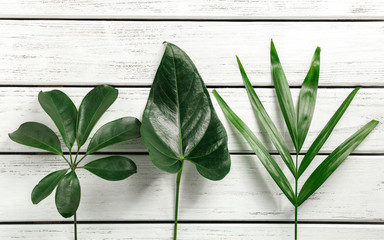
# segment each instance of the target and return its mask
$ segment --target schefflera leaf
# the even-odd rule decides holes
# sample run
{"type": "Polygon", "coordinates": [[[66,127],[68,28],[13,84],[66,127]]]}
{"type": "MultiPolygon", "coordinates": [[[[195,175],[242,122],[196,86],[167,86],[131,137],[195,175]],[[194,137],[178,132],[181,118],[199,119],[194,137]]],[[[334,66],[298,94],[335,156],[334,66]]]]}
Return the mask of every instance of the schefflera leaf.
{"type": "Polygon", "coordinates": [[[130,159],[126,157],[122,156],[108,156],[110,157],[101,158],[90,162],[84,166],[84,168],[94,174],[106,180],[117,181],[125,179],[137,172],[137,168],[134,162],[130,159]]]}
{"type": "Polygon", "coordinates": [[[74,215],[76,212],[80,203],[81,193],[80,182],[74,170],[65,175],[61,180],[58,185],[56,191],[55,199],[56,207],[58,211],[64,218],[68,218],[74,215]]]}
{"type": "Polygon", "coordinates": [[[59,170],[51,173],[49,174],[45,177],[36,185],[31,194],[31,199],[33,203],[33,204],[37,204],[50,195],[64,176],[67,173],[68,169],[62,169],[64,170],[59,170]]]}
{"type": "Polygon", "coordinates": [[[230,169],[230,156],[227,145],[227,134],[214,109],[207,89],[193,62],[186,53],[174,44],[166,43],[166,48],[154,80],[143,116],[141,130],[141,135],[148,149],[150,157],[154,165],[163,170],[172,173],[180,172],[184,159],[194,163],[198,172],[206,178],[213,180],[219,180],[225,177],[230,169]]]}

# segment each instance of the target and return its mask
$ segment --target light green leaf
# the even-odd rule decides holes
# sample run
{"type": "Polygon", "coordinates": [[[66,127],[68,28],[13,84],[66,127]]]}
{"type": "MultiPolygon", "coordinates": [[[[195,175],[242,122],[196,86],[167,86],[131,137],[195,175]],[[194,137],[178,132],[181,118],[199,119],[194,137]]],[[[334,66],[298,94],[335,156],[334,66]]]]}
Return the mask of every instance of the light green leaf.
{"type": "Polygon", "coordinates": [[[285,144],[281,135],[278,131],[275,125],[269,116],[259,98],[252,86],[242,65],[238,57],[237,56],[237,60],[242,77],[252,106],[255,110],[256,115],[263,127],[269,135],[270,139],[280,154],[283,160],[293,175],[296,176],[296,171],[294,163],[288,149],[285,144]]]}
{"type": "Polygon", "coordinates": [[[221,97],[214,89],[213,93],[225,115],[229,120],[238,130],[243,136],[251,147],[266,169],[275,182],[279,187],[291,203],[295,204],[296,200],[291,186],[288,180],[275,161],[271,156],[267,150],[248,127],[232,110],[221,97]]]}
{"type": "Polygon", "coordinates": [[[67,173],[68,169],[62,169],[64,170],[59,170],[51,173],[44,177],[35,187],[32,192],[31,197],[33,204],[37,204],[50,195],[52,192],[56,187],[60,181],[65,175],[67,173]]]}
{"type": "Polygon", "coordinates": [[[304,184],[299,194],[298,199],[298,206],[300,205],[314,193],[338,167],[356,148],[368,135],[376,126],[379,122],[375,120],[372,120],[354,134],[335,149],[316,169],[310,176],[304,184]]]}
{"type": "Polygon", "coordinates": [[[125,179],[137,172],[137,168],[134,162],[130,159],[126,157],[120,156],[108,156],[110,157],[101,158],[93,161],[85,165],[84,168],[94,174],[104,179],[112,181],[117,181],[125,179]]]}
{"type": "Polygon", "coordinates": [[[76,128],[77,110],[75,106],[71,100],[66,94],[61,91],[57,90],[51,90],[53,91],[44,92],[40,91],[38,98],[40,104],[44,110],[51,118],[54,122],[60,132],[64,142],[68,149],[71,149],[74,143],[76,136],[76,128]]]}
{"type": "Polygon", "coordinates": [[[84,98],[80,106],[78,115],[76,129],[77,127],[77,142],[79,147],[83,145],[86,141],[89,135],[93,128],[100,118],[104,113],[116,99],[118,95],[118,90],[110,86],[106,85],[100,85],[91,90],[84,98]]]}
{"type": "Polygon", "coordinates": [[[312,144],[305,155],[300,165],[298,173],[298,177],[300,177],[304,172],[310,164],[326,141],[332,132],[334,128],[341,118],[350,104],[356,94],[360,88],[355,88],[344,101],[326,125],[312,144]]]}
{"type": "Polygon", "coordinates": [[[313,57],[311,66],[303,83],[300,91],[298,103],[297,114],[297,120],[298,142],[298,151],[300,151],[306,138],[312,119],[315,107],[319,77],[320,67],[320,49],[318,46],[313,57]]]}
{"type": "Polygon", "coordinates": [[[12,133],[8,134],[11,140],[24,145],[41,149],[60,155],[62,155],[62,151],[60,142],[57,136],[51,129],[44,125],[36,122],[26,122],[21,125],[17,130],[12,133]]]}
{"type": "Polygon", "coordinates": [[[125,117],[110,122],[102,126],[95,134],[92,138],[88,146],[87,150],[87,154],[89,154],[97,151],[108,146],[140,137],[140,128],[141,124],[139,120],[133,117],[125,117]]]}
{"type": "Polygon", "coordinates": [[[271,41],[270,57],[271,59],[271,69],[272,77],[276,93],[280,108],[287,126],[289,132],[297,153],[299,152],[298,144],[297,129],[297,118],[289,86],[284,72],[279,59],[276,49],[272,40],[271,41]]]}

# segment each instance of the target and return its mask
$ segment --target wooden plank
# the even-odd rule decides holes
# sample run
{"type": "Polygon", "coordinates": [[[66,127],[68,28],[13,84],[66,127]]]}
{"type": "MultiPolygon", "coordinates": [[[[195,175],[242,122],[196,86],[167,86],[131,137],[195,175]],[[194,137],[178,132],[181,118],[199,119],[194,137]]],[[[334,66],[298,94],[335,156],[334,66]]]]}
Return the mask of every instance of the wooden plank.
{"type": "Polygon", "coordinates": [[[177,44],[187,52],[195,63],[208,86],[243,86],[242,80],[238,70],[235,55],[240,57],[253,83],[259,86],[271,86],[269,51],[270,38],[274,39],[290,84],[296,86],[300,85],[304,78],[316,46],[322,46],[320,86],[384,86],[383,75],[384,54],[378,54],[384,51],[384,22],[217,22],[121,21],[117,22],[103,21],[0,21],[0,85],[94,85],[104,83],[125,86],[131,85],[142,86],[149,86],[152,82],[164,48],[161,43],[166,40],[177,44]]]}
{"type": "MultiPolygon", "coordinates": [[[[189,239],[193,240],[197,239],[206,240],[218,239],[225,240],[238,240],[261,239],[269,240],[284,239],[293,239],[293,226],[290,224],[179,224],[178,239],[183,240],[189,239]]],[[[171,239],[174,227],[170,224],[78,224],[78,239],[100,239],[131,240],[144,239],[148,240],[171,239]]],[[[318,240],[322,239],[355,240],[365,239],[376,240],[381,240],[384,233],[384,227],[379,225],[348,225],[338,224],[334,225],[326,224],[319,225],[308,224],[299,226],[299,238],[305,240],[305,239],[318,240]]],[[[35,240],[56,239],[61,240],[73,238],[73,230],[71,225],[58,225],[41,224],[37,225],[0,225],[0,237],[3,239],[22,239],[35,240]]]]}
{"type": "MultiPolygon", "coordinates": [[[[221,181],[211,181],[199,176],[192,164],[186,161],[181,182],[180,209],[179,216],[180,220],[228,221],[269,221],[273,220],[280,221],[292,220],[294,216],[293,207],[277,187],[257,158],[252,155],[232,155],[232,168],[227,177],[221,181]]],[[[82,169],[77,169],[82,188],[82,198],[78,213],[78,220],[95,221],[132,221],[173,220],[175,182],[176,175],[166,173],[154,167],[147,155],[127,155],[138,164],[138,173],[126,180],[118,182],[109,182],[101,179],[82,169]]],[[[299,208],[299,219],[303,221],[345,221],[384,222],[383,194],[384,184],[384,156],[351,156],[340,167],[309,200],[299,208]]],[[[34,186],[48,173],[66,167],[65,162],[57,157],[46,155],[0,155],[0,188],[4,197],[0,199],[0,222],[27,221],[69,221],[59,215],[55,207],[53,194],[36,206],[31,203],[30,194],[34,186]]],[[[303,175],[300,185],[325,157],[320,155],[303,175]]],[[[104,156],[91,156],[87,161],[104,156]]],[[[282,166],[286,175],[290,176],[286,167],[282,166]]]]}
{"type": "MultiPolygon", "coordinates": [[[[50,118],[44,112],[38,103],[37,96],[40,90],[47,91],[51,88],[0,88],[0,132],[7,133],[14,131],[24,122],[29,121],[41,122],[54,129],[56,128],[50,118]]],[[[375,119],[384,122],[384,88],[363,88],[359,92],[323,148],[322,153],[329,153],[337,146],[370,120],[375,119]]],[[[303,148],[303,152],[307,149],[352,89],[353,88],[342,88],[338,89],[319,89],[317,103],[311,128],[303,148]]],[[[118,99],[101,119],[94,129],[98,129],[102,124],[124,116],[134,116],[140,119],[149,93],[149,88],[119,88],[120,95],[118,99]]],[[[222,88],[217,90],[233,109],[264,142],[270,151],[274,151],[273,145],[267,141],[266,133],[261,130],[256,119],[246,93],[244,89],[222,88]]],[[[271,117],[281,131],[287,143],[291,142],[276,100],[274,90],[259,88],[257,91],[271,117]]],[[[226,128],[229,138],[229,148],[231,152],[253,152],[243,138],[231,124],[227,121],[213,96],[212,100],[219,116],[226,128]]],[[[356,153],[384,153],[384,124],[379,124],[372,134],[356,149],[356,153]]],[[[41,152],[42,150],[35,149],[12,142],[6,134],[1,134],[0,139],[0,152],[41,152]]],[[[131,142],[114,146],[104,151],[123,152],[147,152],[141,140],[131,142]]],[[[80,104],[81,100],[91,88],[59,88],[73,97],[76,107],[80,104]]],[[[296,100],[300,89],[293,89],[293,95],[296,100]]],[[[293,151],[293,147],[290,143],[289,148],[293,151]]]]}
{"type": "Polygon", "coordinates": [[[383,19],[384,5],[382,1],[378,0],[355,1],[351,0],[341,0],[337,1],[327,0],[296,0],[292,1],[276,0],[272,1],[264,0],[255,1],[249,0],[242,1],[230,0],[223,1],[217,0],[206,1],[202,0],[188,1],[173,0],[141,1],[127,0],[123,1],[117,0],[100,0],[66,1],[54,0],[50,1],[38,0],[14,0],[12,1],[0,1],[0,17],[5,18],[69,18],[124,19],[239,19],[383,19]]]}

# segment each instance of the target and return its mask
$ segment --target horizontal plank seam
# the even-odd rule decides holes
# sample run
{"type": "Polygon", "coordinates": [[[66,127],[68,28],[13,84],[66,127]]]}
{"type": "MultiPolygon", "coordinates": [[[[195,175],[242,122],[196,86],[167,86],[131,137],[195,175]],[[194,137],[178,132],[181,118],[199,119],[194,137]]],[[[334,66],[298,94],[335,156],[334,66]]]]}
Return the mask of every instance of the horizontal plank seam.
{"type": "MultiPolygon", "coordinates": [[[[228,221],[224,220],[210,221],[202,220],[204,221],[196,220],[179,220],[178,223],[183,224],[293,224],[294,220],[278,221],[273,220],[269,221],[260,221],[262,220],[249,221],[245,220],[241,221],[228,221]]],[[[298,223],[303,224],[334,225],[338,224],[349,225],[384,225],[384,222],[376,221],[311,221],[299,220],[298,223]]],[[[170,220],[149,221],[145,221],[141,220],[142,221],[77,221],[78,224],[173,224],[174,222],[170,220]]],[[[73,224],[73,221],[15,221],[13,222],[0,222],[0,225],[26,225],[49,224],[73,224]]]]}
{"type": "Polygon", "coordinates": [[[380,22],[384,21],[384,18],[380,17],[376,18],[357,18],[353,19],[347,18],[321,18],[315,19],[302,17],[294,18],[282,18],[278,19],[270,18],[240,18],[224,17],[220,18],[220,16],[213,18],[162,18],[158,17],[150,18],[141,18],[119,17],[113,18],[100,16],[95,18],[68,17],[0,17],[0,21],[61,21],[146,21],[169,22],[380,22]]]}

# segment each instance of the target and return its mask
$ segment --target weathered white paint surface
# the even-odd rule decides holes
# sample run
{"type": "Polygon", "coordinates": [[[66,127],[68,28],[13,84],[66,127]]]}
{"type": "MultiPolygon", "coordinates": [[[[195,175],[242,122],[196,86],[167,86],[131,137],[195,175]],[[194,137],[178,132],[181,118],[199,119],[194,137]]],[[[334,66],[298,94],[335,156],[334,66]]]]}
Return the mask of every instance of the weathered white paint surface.
{"type": "MultiPolygon", "coordinates": [[[[247,221],[291,220],[294,216],[293,207],[280,191],[256,157],[251,155],[232,155],[232,170],[225,179],[219,182],[211,181],[199,176],[193,165],[187,162],[183,173],[181,187],[180,220],[229,221],[247,221]]],[[[82,199],[78,214],[78,220],[99,221],[172,220],[173,216],[175,183],[176,175],[163,172],[153,166],[147,155],[128,155],[138,166],[138,173],[126,180],[118,182],[109,182],[101,179],[82,169],[77,170],[82,188],[82,199]]],[[[299,208],[299,218],[304,221],[353,221],[384,222],[383,190],[384,192],[384,156],[351,156],[340,167],[308,201],[299,208]]],[[[3,197],[0,207],[0,221],[65,221],[56,211],[53,194],[38,205],[33,205],[30,199],[30,193],[39,180],[49,173],[66,167],[64,160],[52,155],[1,155],[0,186],[3,197]]],[[[313,162],[302,177],[301,185],[326,156],[320,156],[313,162]]],[[[287,176],[291,176],[285,166],[281,166],[287,176]]],[[[103,156],[92,156],[91,160],[103,156]]]]}
{"type": "Polygon", "coordinates": [[[235,58],[235,54],[240,57],[254,84],[258,86],[271,86],[269,51],[270,39],[274,39],[283,66],[290,84],[298,87],[304,79],[316,46],[322,47],[320,85],[325,86],[384,86],[383,76],[384,72],[384,54],[384,22],[203,22],[103,21],[0,21],[0,84],[16,85],[95,85],[105,83],[116,85],[129,86],[133,85],[140,86],[151,84],[164,49],[161,42],[168,41],[177,44],[187,52],[195,63],[208,86],[243,86],[235,58]]]}
{"type": "MultiPolygon", "coordinates": [[[[37,98],[38,92],[42,90],[46,91],[52,88],[8,87],[0,89],[0,120],[0,132],[6,133],[13,132],[25,121],[33,121],[42,122],[56,131],[56,128],[52,121],[39,105],[37,98]]],[[[323,148],[322,153],[329,153],[352,134],[369,121],[374,119],[384,122],[384,88],[363,88],[358,93],[348,109],[323,148]]],[[[313,121],[306,141],[303,147],[303,152],[307,149],[343,101],[353,89],[351,88],[342,88],[330,89],[318,90],[318,98],[313,121]]],[[[108,122],[124,116],[134,116],[140,119],[149,93],[149,88],[119,88],[119,97],[95,127],[94,132],[102,125],[108,122]]],[[[270,150],[274,150],[273,144],[265,141],[266,132],[263,135],[248,99],[245,89],[237,88],[218,88],[217,90],[233,109],[266,144],[270,150]]],[[[278,128],[285,130],[281,133],[285,138],[287,143],[291,142],[289,134],[279,109],[274,89],[256,89],[268,112],[278,128]]],[[[211,95],[216,110],[226,129],[229,136],[229,147],[231,152],[252,152],[249,146],[243,138],[225,117],[217,103],[215,98],[211,95]]],[[[366,153],[384,153],[384,124],[379,124],[372,134],[357,148],[355,152],[366,153]]],[[[43,152],[41,150],[19,145],[11,141],[6,134],[0,134],[0,152],[43,152]]],[[[113,146],[108,151],[118,151],[122,152],[133,151],[147,152],[140,139],[132,143],[113,146]]],[[[85,87],[81,88],[59,88],[67,93],[74,101],[75,105],[79,106],[82,99],[91,88],[85,87]]],[[[293,98],[297,98],[300,89],[293,89],[293,98]]]]}
{"type": "Polygon", "coordinates": [[[157,0],[153,1],[145,0],[140,1],[132,0],[111,0],[107,1],[103,0],[93,0],[71,1],[52,0],[48,1],[42,0],[11,0],[13,1],[2,0],[0,3],[0,17],[9,17],[46,18],[94,18],[119,19],[123,18],[132,19],[170,19],[174,18],[181,19],[382,19],[384,15],[384,3],[380,0],[336,0],[294,0],[290,1],[280,0],[244,0],[240,1],[232,0],[209,0],[211,1],[197,0],[192,1],[184,0],[157,0]]]}

